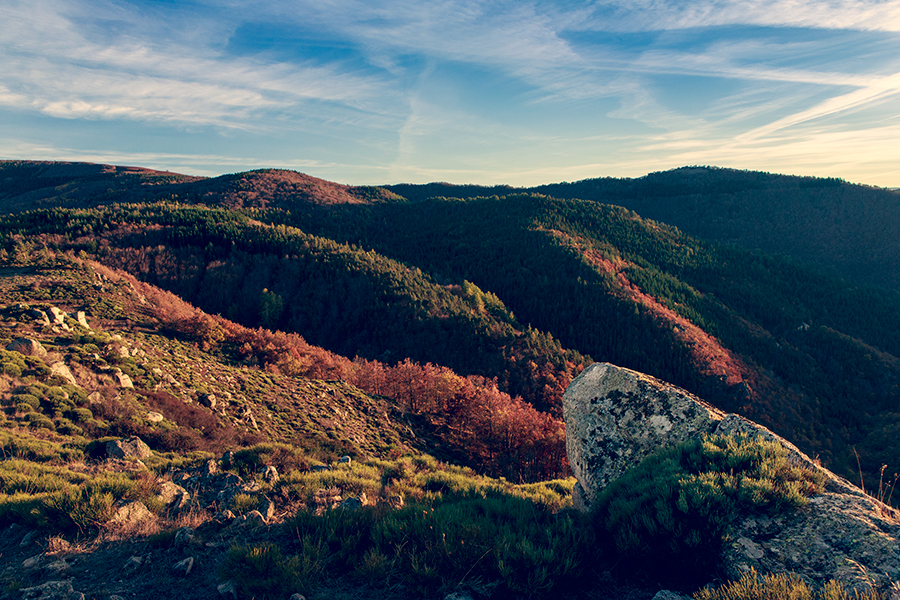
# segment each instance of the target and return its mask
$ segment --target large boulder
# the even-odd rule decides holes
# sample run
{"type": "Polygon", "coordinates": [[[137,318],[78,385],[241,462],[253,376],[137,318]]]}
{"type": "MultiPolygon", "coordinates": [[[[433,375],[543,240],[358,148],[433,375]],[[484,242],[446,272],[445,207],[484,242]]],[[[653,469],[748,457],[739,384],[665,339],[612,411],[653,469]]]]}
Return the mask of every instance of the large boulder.
{"type": "Polygon", "coordinates": [[[655,451],[706,435],[744,434],[777,442],[787,449],[788,461],[823,474],[826,482],[822,492],[811,497],[804,507],[783,513],[735,519],[727,533],[722,556],[723,571],[734,580],[751,568],[764,572],[795,572],[816,585],[835,578],[851,585],[858,585],[863,571],[877,583],[900,572],[900,514],[838,476],[822,468],[787,441],[762,426],[737,415],[726,414],[684,390],[647,375],[605,363],[595,363],[573,380],[563,396],[563,412],[567,429],[567,453],[577,481],[573,494],[576,507],[588,511],[602,489],[655,451]]]}
{"type": "Polygon", "coordinates": [[[109,441],[106,445],[106,451],[109,457],[119,459],[142,459],[152,457],[152,450],[137,435],[126,439],[109,441]]]}
{"type": "Polygon", "coordinates": [[[5,346],[6,351],[14,351],[26,356],[31,356],[39,358],[45,357],[48,353],[41,343],[35,340],[28,338],[17,338],[5,346]]]}

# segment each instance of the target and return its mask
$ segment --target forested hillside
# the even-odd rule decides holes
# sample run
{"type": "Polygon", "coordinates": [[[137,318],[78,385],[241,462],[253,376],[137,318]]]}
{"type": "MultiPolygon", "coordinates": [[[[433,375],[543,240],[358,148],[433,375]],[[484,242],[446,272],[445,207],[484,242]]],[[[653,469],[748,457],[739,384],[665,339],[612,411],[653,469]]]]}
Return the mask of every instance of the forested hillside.
{"type": "Polygon", "coordinates": [[[900,227],[900,195],[898,191],[853,184],[834,178],[803,177],[708,167],[686,167],[670,171],[652,173],[640,178],[600,178],[514,190],[506,186],[457,186],[442,184],[386,186],[391,190],[410,199],[419,200],[432,197],[470,197],[508,194],[513,191],[545,194],[559,198],[595,200],[628,208],[644,217],[671,224],[688,234],[705,240],[736,245],[746,249],[784,255],[833,272],[849,280],[900,290],[900,247],[894,234],[900,227]]]}
{"type": "MultiPolygon", "coordinates": [[[[627,198],[702,198],[714,204],[722,194],[780,194],[782,190],[844,190],[843,182],[749,174],[726,181],[687,171],[632,180],[597,180],[604,200],[553,197],[503,188],[440,185],[351,188],[287,172],[263,171],[205,180],[155,173],[106,171],[41,187],[38,166],[20,173],[6,164],[0,201],[9,213],[0,220],[5,252],[12,256],[35,243],[55,250],[72,251],[127,271],[245,327],[279,329],[303,335],[303,342],[336,353],[325,370],[286,345],[240,351],[237,334],[220,333],[208,323],[197,323],[198,342],[214,345],[226,341],[243,361],[251,357],[289,375],[349,378],[372,393],[385,394],[384,373],[407,368],[406,393],[394,382],[390,392],[446,438],[472,442],[482,468],[528,478],[554,473],[560,439],[559,398],[569,381],[591,360],[610,361],[676,383],[726,410],[738,412],[777,431],[842,475],[857,478],[857,452],[863,469],[875,487],[883,464],[895,470],[900,460],[900,296],[896,292],[850,284],[786,260],[699,241],[670,226],[607,202],[606,195],[627,198]],[[438,192],[467,198],[428,198],[438,192]],[[447,380],[455,391],[436,391],[447,380]],[[480,414],[479,427],[463,427],[480,414]],[[514,461],[524,461],[529,468],[515,470],[514,461]],[[112,191],[93,194],[102,184],[112,191]]],[[[584,182],[544,189],[558,197],[591,187],[584,182]]]]}

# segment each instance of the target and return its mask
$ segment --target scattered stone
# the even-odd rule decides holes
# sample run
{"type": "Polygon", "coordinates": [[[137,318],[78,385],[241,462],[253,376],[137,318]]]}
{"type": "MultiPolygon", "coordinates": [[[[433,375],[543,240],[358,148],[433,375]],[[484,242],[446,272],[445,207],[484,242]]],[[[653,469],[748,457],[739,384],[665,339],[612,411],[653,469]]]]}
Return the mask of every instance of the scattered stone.
{"type": "Polygon", "coordinates": [[[104,396],[99,392],[96,391],[91,393],[87,397],[88,401],[92,404],[96,404],[103,403],[105,400],[104,396]]]}
{"type": "Polygon", "coordinates": [[[289,600],[306,600],[305,596],[302,595],[298,593],[295,593],[290,596],[289,600]]]}
{"type": "Polygon", "coordinates": [[[58,377],[73,385],[78,385],[77,381],[71,371],[65,363],[61,361],[50,364],[50,377],[58,377]]]}
{"type": "Polygon", "coordinates": [[[271,522],[275,515],[276,508],[275,503],[271,500],[267,498],[262,501],[265,507],[263,516],[267,523],[271,522]]]}
{"type": "Polygon", "coordinates": [[[64,560],[60,559],[49,563],[44,566],[44,570],[50,575],[54,577],[62,577],[70,568],[70,564],[64,560]]]}
{"type": "Polygon", "coordinates": [[[39,358],[45,357],[48,353],[41,343],[35,340],[28,338],[17,338],[5,346],[6,351],[14,351],[26,356],[31,356],[39,358]]]}
{"type": "Polygon", "coordinates": [[[160,492],[158,493],[169,509],[181,509],[189,503],[190,499],[190,494],[181,486],[169,481],[165,481],[159,484],[160,492]]]}
{"type": "Polygon", "coordinates": [[[148,411],[146,419],[150,422],[156,423],[161,422],[165,420],[164,416],[161,413],[153,411],[148,411]]]}
{"type": "Polygon", "coordinates": [[[187,546],[194,542],[195,536],[195,532],[193,528],[189,527],[183,527],[177,531],[174,539],[173,546],[177,548],[187,546]]]}
{"type": "Polygon", "coordinates": [[[131,556],[126,562],[123,568],[127,571],[135,571],[142,567],[144,562],[142,556],[131,556]]]}
{"type": "Polygon", "coordinates": [[[140,459],[152,457],[152,452],[147,444],[142,441],[139,437],[134,436],[126,439],[107,442],[106,447],[106,451],[109,456],[114,458],[123,459],[137,458],[140,459]]]}
{"type": "Polygon", "coordinates": [[[173,573],[180,576],[187,576],[191,572],[194,562],[194,557],[188,557],[183,560],[173,565],[172,570],[173,573]]]}
{"type": "Polygon", "coordinates": [[[262,514],[257,510],[251,511],[245,516],[242,525],[253,528],[265,525],[265,520],[262,514]]]}
{"type": "Polygon", "coordinates": [[[236,584],[233,580],[229,580],[217,586],[218,593],[225,598],[230,599],[237,600],[237,588],[236,584]]]}
{"type": "Polygon", "coordinates": [[[86,315],[84,311],[77,311],[75,314],[75,318],[79,325],[86,329],[91,330],[91,328],[86,319],[86,315]]]}
{"type": "Polygon", "coordinates": [[[34,599],[38,598],[42,600],[84,600],[84,595],[74,590],[72,584],[72,579],[60,581],[49,581],[37,586],[26,588],[21,590],[23,600],[34,599]]]}
{"type": "Polygon", "coordinates": [[[198,398],[198,403],[202,406],[212,409],[215,409],[217,404],[217,399],[215,395],[210,393],[201,394],[198,398]]]}
{"type": "Polygon", "coordinates": [[[752,568],[762,573],[793,572],[817,587],[834,578],[853,589],[860,586],[860,570],[865,570],[878,586],[889,584],[884,575],[900,572],[900,513],[871,497],[852,484],[817,465],[792,444],[762,426],[734,414],[726,414],[680,388],[634,371],[599,362],[587,368],[570,385],[562,398],[567,434],[567,454],[577,481],[572,497],[577,508],[588,509],[602,488],[655,451],[707,435],[741,434],[776,442],[786,449],[789,462],[825,476],[824,492],[811,496],[804,507],[771,515],[748,518],[731,523],[726,532],[727,543],[721,557],[721,567],[728,578],[735,580],[752,568]]]}
{"type": "Polygon", "coordinates": [[[25,547],[31,544],[34,540],[37,534],[34,530],[27,532],[22,539],[19,544],[20,547],[25,547]]]}
{"type": "Polygon", "coordinates": [[[136,501],[122,505],[118,508],[108,523],[123,529],[137,528],[140,524],[153,518],[153,515],[142,502],[136,501]]]}
{"type": "Polygon", "coordinates": [[[341,509],[353,511],[359,509],[365,505],[366,499],[365,493],[358,497],[351,497],[346,499],[341,502],[339,506],[341,509]]]}
{"type": "Polygon", "coordinates": [[[325,465],[315,465],[311,467],[311,471],[314,472],[322,472],[334,470],[331,466],[325,465]]]}
{"type": "Polygon", "coordinates": [[[160,378],[163,374],[163,370],[157,367],[155,367],[151,369],[151,373],[155,376],[160,378]]]}
{"type": "Polygon", "coordinates": [[[25,313],[25,315],[40,322],[41,324],[46,325],[50,325],[50,321],[46,313],[41,310],[37,309],[28,309],[25,313]]]}
{"type": "Polygon", "coordinates": [[[49,311],[51,318],[51,324],[60,325],[65,324],[65,313],[55,306],[51,306],[49,311]]]}
{"type": "Polygon", "coordinates": [[[266,482],[272,484],[279,480],[279,476],[276,466],[267,466],[264,472],[263,477],[266,482]]]}
{"type": "Polygon", "coordinates": [[[29,569],[34,567],[38,565],[41,561],[43,557],[43,553],[35,556],[27,558],[23,561],[22,566],[23,569],[29,569]]]}
{"type": "Polygon", "coordinates": [[[352,457],[344,455],[346,456],[341,456],[338,460],[339,463],[344,464],[350,464],[351,462],[351,458],[352,457]]]}
{"type": "Polygon", "coordinates": [[[653,596],[652,600],[690,600],[690,597],[668,590],[661,590],[653,596]]]}
{"type": "Polygon", "coordinates": [[[133,389],[134,385],[132,380],[129,375],[124,373],[119,369],[117,367],[113,373],[113,378],[118,385],[122,388],[128,388],[133,389]]]}

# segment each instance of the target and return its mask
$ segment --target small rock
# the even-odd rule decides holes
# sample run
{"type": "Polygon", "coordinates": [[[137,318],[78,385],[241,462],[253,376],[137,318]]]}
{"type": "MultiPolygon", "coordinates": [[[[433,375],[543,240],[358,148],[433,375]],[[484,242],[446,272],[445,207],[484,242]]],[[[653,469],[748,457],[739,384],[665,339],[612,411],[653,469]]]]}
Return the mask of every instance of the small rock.
{"type": "Polygon", "coordinates": [[[117,384],[122,388],[134,388],[133,382],[129,375],[125,374],[121,370],[117,369],[113,374],[113,377],[117,384]]]}
{"type": "Polygon", "coordinates": [[[248,527],[257,527],[265,525],[265,520],[262,514],[258,510],[253,510],[248,513],[244,519],[243,524],[248,527]]]}
{"type": "Polygon", "coordinates": [[[77,381],[71,371],[65,363],[61,361],[50,364],[50,376],[60,378],[73,385],[78,385],[77,381]]]}
{"type": "Polygon", "coordinates": [[[237,598],[237,588],[236,584],[233,580],[229,580],[219,585],[218,584],[217,589],[220,595],[226,598],[236,600],[237,598]]]}
{"type": "Polygon", "coordinates": [[[164,481],[159,485],[160,489],[159,495],[166,504],[168,508],[180,509],[189,503],[190,495],[184,488],[172,482],[164,481]]]}
{"type": "Polygon", "coordinates": [[[90,330],[91,328],[86,319],[86,315],[84,311],[77,311],[75,314],[75,318],[79,325],[86,329],[90,330]]]}
{"type": "Polygon", "coordinates": [[[176,532],[173,544],[176,548],[190,545],[194,540],[195,536],[193,528],[187,527],[183,527],[176,532]]]}
{"type": "Polygon", "coordinates": [[[27,356],[33,356],[41,359],[47,355],[47,351],[40,342],[29,338],[18,338],[6,345],[5,349],[8,351],[14,351],[27,356]]]}
{"type": "Polygon", "coordinates": [[[56,560],[44,566],[44,570],[49,574],[55,577],[61,577],[69,570],[70,566],[65,560],[56,560]]]}
{"type": "Polygon", "coordinates": [[[278,472],[275,466],[267,466],[264,472],[263,477],[266,482],[271,484],[277,482],[279,478],[278,472]]]}
{"type": "Polygon", "coordinates": [[[36,535],[36,532],[32,530],[27,532],[22,539],[19,544],[20,547],[24,547],[30,545],[33,541],[36,535]]]}
{"type": "Polygon", "coordinates": [[[61,325],[65,323],[65,313],[56,307],[50,307],[49,311],[51,316],[51,324],[56,324],[61,325]]]}
{"type": "Polygon", "coordinates": [[[661,590],[653,596],[652,600],[690,600],[690,598],[672,591],[668,590],[661,590]]]}
{"type": "Polygon", "coordinates": [[[348,498],[342,501],[339,506],[341,509],[350,510],[357,510],[363,506],[366,501],[366,497],[364,493],[359,497],[354,497],[348,498]]]}
{"type": "Polygon", "coordinates": [[[139,569],[143,564],[143,558],[139,556],[131,556],[126,562],[123,568],[127,571],[131,571],[139,569]]]}
{"type": "Polygon", "coordinates": [[[92,404],[96,404],[104,402],[105,398],[100,392],[94,392],[90,393],[87,397],[88,401],[92,404]]]}
{"type": "Polygon", "coordinates": [[[264,517],[266,522],[271,522],[275,515],[275,511],[276,507],[274,502],[270,500],[265,500],[265,512],[264,517]]]}
{"type": "Polygon", "coordinates": [[[182,576],[187,576],[191,572],[193,565],[194,561],[194,557],[188,557],[183,560],[173,565],[172,570],[174,574],[182,576]]]}
{"type": "Polygon", "coordinates": [[[34,567],[39,564],[43,556],[42,554],[31,557],[25,559],[22,564],[22,569],[29,569],[34,567]]]}
{"type": "Polygon", "coordinates": [[[341,456],[338,460],[339,463],[344,464],[350,464],[352,460],[350,456],[341,456]]]}
{"type": "Polygon", "coordinates": [[[144,458],[148,458],[152,456],[152,452],[147,444],[142,441],[139,437],[135,436],[122,440],[117,440],[111,441],[106,444],[106,451],[109,456],[120,459],[136,458],[140,459],[144,458]]]}
{"type": "Polygon", "coordinates": [[[302,595],[298,593],[295,593],[290,596],[289,600],[306,600],[305,596],[302,595]]]}
{"type": "Polygon", "coordinates": [[[49,581],[40,585],[20,590],[22,594],[21,598],[26,599],[57,600],[84,600],[84,595],[74,590],[72,586],[72,579],[60,581],[49,581]]]}
{"type": "Polygon", "coordinates": [[[108,523],[124,528],[135,527],[141,523],[152,518],[152,514],[142,502],[137,501],[131,502],[119,507],[108,523]]]}
{"type": "Polygon", "coordinates": [[[208,393],[206,394],[201,394],[198,398],[198,403],[203,406],[214,410],[217,404],[217,397],[213,394],[208,393]]]}

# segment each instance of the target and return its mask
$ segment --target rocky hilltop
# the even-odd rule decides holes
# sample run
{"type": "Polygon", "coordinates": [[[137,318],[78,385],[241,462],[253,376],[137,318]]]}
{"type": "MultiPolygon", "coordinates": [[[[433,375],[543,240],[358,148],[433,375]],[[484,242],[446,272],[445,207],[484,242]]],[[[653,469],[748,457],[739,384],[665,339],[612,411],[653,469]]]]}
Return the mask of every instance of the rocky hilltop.
{"type": "Polygon", "coordinates": [[[821,467],[786,440],[741,416],[722,412],[688,392],[644,374],[605,363],[591,365],[570,384],[564,396],[564,413],[567,426],[567,452],[577,482],[573,494],[576,507],[588,512],[606,488],[651,455],[689,441],[712,436],[745,436],[775,442],[785,450],[788,463],[818,475],[823,483],[801,508],[770,514],[735,515],[727,529],[721,557],[722,568],[729,578],[736,579],[751,569],[775,573],[795,572],[808,581],[821,585],[832,579],[858,585],[861,573],[884,585],[900,573],[900,514],[842,478],[821,467]]]}

